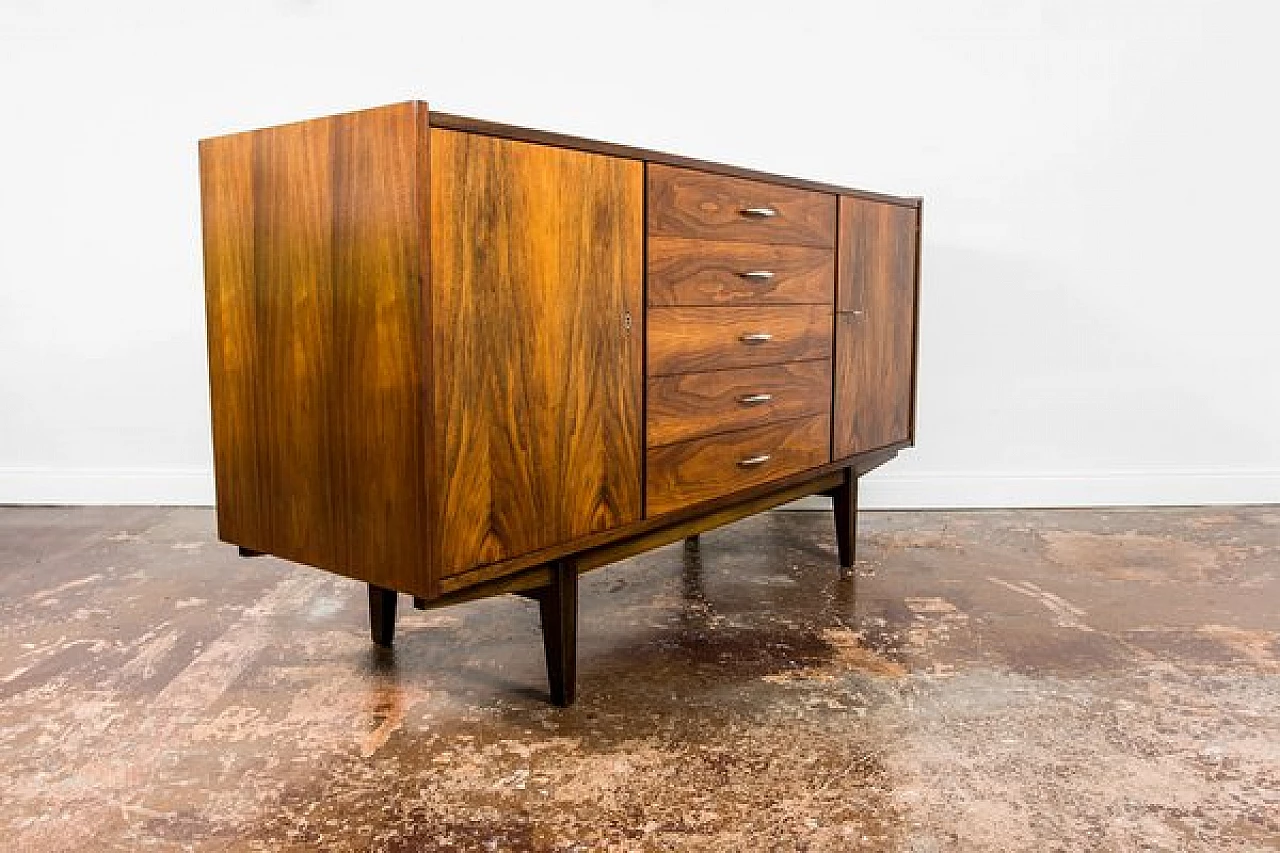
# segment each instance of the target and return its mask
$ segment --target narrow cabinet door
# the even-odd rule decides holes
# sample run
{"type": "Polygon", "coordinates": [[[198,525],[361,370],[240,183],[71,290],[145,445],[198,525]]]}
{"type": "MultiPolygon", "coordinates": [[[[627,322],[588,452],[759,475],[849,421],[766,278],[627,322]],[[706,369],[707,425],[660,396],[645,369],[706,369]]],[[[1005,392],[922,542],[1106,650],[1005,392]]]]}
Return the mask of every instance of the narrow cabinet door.
{"type": "Polygon", "coordinates": [[[433,458],[431,463],[437,561],[444,577],[567,542],[641,518],[641,446],[644,177],[642,162],[455,131],[430,131],[430,302],[433,458]]]}
{"type": "Polygon", "coordinates": [[[833,431],[833,458],[841,458],[913,438],[913,422],[917,250],[919,209],[842,196],[839,209],[838,269],[835,356],[836,367],[833,431]]]}

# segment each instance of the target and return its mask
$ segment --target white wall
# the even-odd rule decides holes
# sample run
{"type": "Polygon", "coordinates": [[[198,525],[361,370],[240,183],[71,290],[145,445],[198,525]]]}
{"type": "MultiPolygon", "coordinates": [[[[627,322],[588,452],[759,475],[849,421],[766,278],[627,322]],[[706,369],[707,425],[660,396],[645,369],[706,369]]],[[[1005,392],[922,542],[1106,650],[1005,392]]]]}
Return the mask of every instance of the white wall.
{"type": "Polygon", "coordinates": [[[0,502],[209,502],[212,497],[198,218],[196,140],[204,136],[421,96],[436,108],[885,191],[926,195],[918,447],[867,480],[867,505],[1035,505],[1280,501],[1280,290],[1274,257],[1280,179],[1274,86],[1280,75],[1275,4],[1200,0],[833,2],[455,3],[304,2],[8,2],[0,7],[0,79],[4,80],[0,181],[0,502]]]}

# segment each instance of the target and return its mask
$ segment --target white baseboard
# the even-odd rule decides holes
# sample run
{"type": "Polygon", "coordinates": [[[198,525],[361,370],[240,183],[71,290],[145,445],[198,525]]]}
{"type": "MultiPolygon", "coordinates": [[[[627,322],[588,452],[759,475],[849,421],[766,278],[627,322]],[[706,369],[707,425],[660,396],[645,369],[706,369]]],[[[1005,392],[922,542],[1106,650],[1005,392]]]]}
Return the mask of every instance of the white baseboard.
{"type": "Polygon", "coordinates": [[[57,469],[33,468],[0,468],[0,504],[41,505],[145,505],[168,506],[212,506],[214,502],[214,485],[212,469],[199,467],[151,469],[57,469]]]}
{"type": "MultiPolygon", "coordinates": [[[[1056,473],[1048,474],[939,473],[896,476],[889,472],[873,472],[859,483],[859,505],[867,509],[999,508],[1121,506],[1170,506],[1280,503],[1280,471],[1201,470],[1197,471],[1056,473]]],[[[0,468],[0,504],[51,505],[143,505],[212,506],[214,497],[212,472],[206,468],[124,469],[58,469],[34,468],[0,468]]],[[[788,508],[828,508],[829,498],[808,498],[792,504],[788,508]]]]}
{"type": "MultiPolygon", "coordinates": [[[[1197,471],[1053,473],[1043,474],[946,473],[903,475],[873,472],[859,482],[859,507],[869,509],[1047,508],[1068,507],[1152,506],[1188,506],[1280,503],[1280,471],[1201,470],[1197,471]]],[[[788,505],[788,509],[814,509],[830,507],[830,498],[812,497],[788,505]]]]}

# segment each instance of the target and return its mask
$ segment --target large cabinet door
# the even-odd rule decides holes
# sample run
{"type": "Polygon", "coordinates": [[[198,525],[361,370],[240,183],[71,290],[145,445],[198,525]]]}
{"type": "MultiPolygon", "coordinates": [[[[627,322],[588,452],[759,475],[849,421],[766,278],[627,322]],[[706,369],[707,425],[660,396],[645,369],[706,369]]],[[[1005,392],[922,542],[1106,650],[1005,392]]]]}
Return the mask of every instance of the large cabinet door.
{"type": "Polygon", "coordinates": [[[913,438],[913,422],[917,252],[919,209],[843,196],[839,208],[839,225],[833,440],[833,458],[841,458],[913,438]]]}
{"type": "Polygon", "coordinates": [[[637,521],[641,516],[641,439],[644,173],[642,162],[455,131],[430,131],[430,255],[431,460],[436,561],[443,577],[637,521]]]}

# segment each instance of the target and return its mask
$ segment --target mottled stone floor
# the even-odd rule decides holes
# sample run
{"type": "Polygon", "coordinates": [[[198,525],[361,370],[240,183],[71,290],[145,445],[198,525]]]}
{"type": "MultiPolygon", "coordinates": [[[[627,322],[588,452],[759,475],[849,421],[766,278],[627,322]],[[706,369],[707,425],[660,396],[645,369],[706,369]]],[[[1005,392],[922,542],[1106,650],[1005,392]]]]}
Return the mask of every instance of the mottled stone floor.
{"type": "Polygon", "coordinates": [[[211,850],[440,850],[1235,851],[1280,849],[1280,508],[863,514],[857,587],[837,580],[830,517],[820,513],[772,513],[594,573],[583,579],[579,705],[566,711],[548,707],[535,605],[512,596],[423,613],[402,606],[397,651],[382,657],[368,643],[364,589],[356,583],[272,559],[244,560],[214,540],[212,512],[193,509],[0,509],[0,850],[28,851],[211,850]]]}

